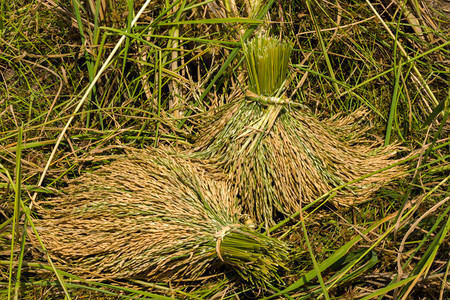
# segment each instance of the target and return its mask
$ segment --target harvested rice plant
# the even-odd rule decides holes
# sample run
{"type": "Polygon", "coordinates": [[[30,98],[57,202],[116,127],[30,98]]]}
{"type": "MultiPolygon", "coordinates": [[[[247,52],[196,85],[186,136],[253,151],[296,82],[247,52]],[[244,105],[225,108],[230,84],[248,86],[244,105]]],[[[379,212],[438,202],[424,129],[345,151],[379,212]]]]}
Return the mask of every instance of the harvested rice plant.
{"type": "Polygon", "coordinates": [[[450,6],[446,0],[426,1],[204,0],[24,0],[13,0],[0,3],[0,299],[448,299],[450,295],[450,163],[450,6]]]}

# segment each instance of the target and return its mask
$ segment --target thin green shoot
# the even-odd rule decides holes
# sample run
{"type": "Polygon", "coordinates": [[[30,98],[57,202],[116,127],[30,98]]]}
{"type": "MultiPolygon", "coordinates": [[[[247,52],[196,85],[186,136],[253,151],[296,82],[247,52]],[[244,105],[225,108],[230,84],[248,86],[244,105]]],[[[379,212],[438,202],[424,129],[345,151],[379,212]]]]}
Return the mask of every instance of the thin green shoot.
{"type": "MultiPolygon", "coordinates": [[[[4,169],[10,181],[14,188],[15,197],[13,218],[11,235],[10,260],[8,282],[8,300],[10,300],[12,295],[13,290],[12,286],[12,282],[13,274],[12,276],[13,269],[14,251],[16,240],[15,236],[17,231],[16,227],[20,226],[19,225],[20,215],[20,207],[19,203],[21,200],[21,190],[20,186],[21,182],[21,147],[17,147],[16,156],[15,182],[14,184],[7,169],[4,169]]],[[[22,136],[20,133],[18,140],[18,145],[21,145],[22,136]]],[[[18,132],[22,133],[20,127],[18,132]]]]}
{"type": "Polygon", "coordinates": [[[157,116],[158,118],[156,129],[155,140],[154,145],[156,146],[158,142],[159,136],[160,118],[161,110],[162,102],[161,104],[162,98],[162,57],[161,50],[157,51],[155,51],[155,63],[157,67],[157,72],[155,72],[155,85],[157,86],[158,90],[157,116]]]}
{"type": "MultiPolygon", "coordinates": [[[[23,130],[23,124],[18,131],[18,136],[16,156],[15,185],[15,209],[14,216],[20,217],[20,209],[19,204],[22,200],[21,190],[22,178],[22,172],[21,168],[22,162],[21,163],[22,152],[21,150],[23,130]]],[[[18,264],[17,267],[16,279],[14,291],[14,299],[17,300],[19,299],[19,293],[21,273],[26,241],[26,236],[27,220],[25,220],[23,227],[22,238],[18,264]]],[[[13,250],[11,253],[11,257],[13,257],[13,250]]],[[[16,219],[17,223],[20,220],[16,219]]],[[[13,266],[11,264],[10,268],[13,266]]]]}
{"type": "Polygon", "coordinates": [[[336,83],[336,79],[335,75],[330,59],[328,55],[328,51],[324,41],[320,30],[319,29],[317,21],[314,13],[311,8],[310,0],[307,0],[306,3],[311,19],[313,22],[316,33],[320,43],[320,47],[324,56],[330,77],[333,79],[332,84],[334,88],[336,96],[337,95],[341,94],[340,93],[338,85],[336,83]]]}
{"type": "Polygon", "coordinates": [[[395,75],[394,90],[392,97],[388,120],[386,130],[385,140],[384,145],[387,146],[390,144],[393,121],[396,115],[397,111],[397,107],[399,99],[401,93],[400,78],[402,69],[401,64],[401,59],[400,61],[400,65],[399,63],[398,68],[394,68],[395,75]]]}
{"type": "Polygon", "coordinates": [[[300,209],[300,215],[299,213],[303,233],[304,235],[305,241],[307,245],[310,256],[313,263],[314,269],[315,272],[319,281],[324,298],[328,300],[330,298],[328,294],[328,290],[326,286],[325,285],[321,272],[320,267],[317,262],[316,258],[311,245],[310,242],[305,224],[303,217],[303,214],[300,209]]]}
{"type": "MultiPolygon", "coordinates": [[[[74,14],[75,14],[80,35],[82,45],[88,45],[88,38],[85,32],[84,27],[81,16],[82,10],[82,6],[79,0],[72,1],[74,14]]],[[[85,57],[86,61],[86,64],[88,71],[90,82],[92,82],[94,77],[94,64],[90,55],[85,49],[84,52],[85,57]]],[[[95,25],[98,25],[98,11],[100,7],[100,1],[97,1],[96,9],[95,18],[95,25]]],[[[96,89],[94,85],[91,89],[93,93],[88,93],[89,100],[91,100],[92,95],[96,95],[96,89]]],[[[87,121],[87,127],[89,127],[90,116],[91,115],[87,114],[86,123],[87,121]]],[[[88,101],[88,106],[90,106],[90,101],[88,101]]],[[[90,30],[88,27],[87,29],[89,32],[90,30]]]]}

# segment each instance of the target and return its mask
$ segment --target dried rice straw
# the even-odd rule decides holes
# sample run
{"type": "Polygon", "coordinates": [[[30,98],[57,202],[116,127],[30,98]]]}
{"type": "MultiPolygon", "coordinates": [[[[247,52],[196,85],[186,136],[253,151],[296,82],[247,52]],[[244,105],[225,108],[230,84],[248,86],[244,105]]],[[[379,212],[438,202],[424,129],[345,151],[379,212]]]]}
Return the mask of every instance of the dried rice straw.
{"type": "Polygon", "coordinates": [[[133,150],[129,154],[116,157],[112,163],[70,182],[63,195],[41,204],[48,208],[40,208],[41,219],[36,220],[39,233],[52,258],[74,268],[73,272],[85,275],[95,274],[117,278],[144,277],[157,280],[194,279],[208,271],[226,265],[238,273],[242,278],[261,286],[273,279],[281,281],[279,271],[285,267],[288,250],[286,243],[257,232],[249,226],[240,224],[240,212],[227,184],[219,179],[222,175],[205,166],[168,155],[165,151],[133,150]]]}
{"type": "MultiPolygon", "coordinates": [[[[291,214],[299,210],[301,202],[310,203],[332,189],[390,165],[394,162],[391,158],[396,154],[397,146],[393,145],[385,148],[379,148],[378,143],[372,140],[367,140],[364,136],[368,129],[359,123],[365,112],[360,110],[346,117],[338,116],[321,121],[292,100],[284,98],[281,94],[287,74],[288,59],[292,48],[291,44],[266,36],[259,36],[250,41],[244,48],[250,82],[246,97],[219,109],[212,122],[205,125],[195,143],[195,149],[188,154],[193,158],[210,160],[224,169],[233,183],[245,211],[253,219],[268,225],[273,224],[277,213],[291,214]]],[[[402,172],[403,167],[395,167],[359,181],[340,190],[333,201],[340,204],[349,205],[369,199],[373,192],[402,172]]]]}

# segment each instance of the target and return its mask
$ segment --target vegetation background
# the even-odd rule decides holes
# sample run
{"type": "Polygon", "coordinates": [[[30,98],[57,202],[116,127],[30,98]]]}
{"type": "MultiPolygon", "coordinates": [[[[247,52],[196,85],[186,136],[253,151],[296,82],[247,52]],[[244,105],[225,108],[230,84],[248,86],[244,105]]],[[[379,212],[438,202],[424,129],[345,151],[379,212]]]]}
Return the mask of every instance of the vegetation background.
{"type": "Polygon", "coordinates": [[[445,299],[449,297],[450,240],[449,133],[450,72],[449,1],[390,1],[240,0],[126,0],[12,0],[1,2],[0,25],[0,280],[1,298],[30,299],[202,298],[219,299],[272,298],[305,299],[315,298],[382,299],[445,299]],[[295,261],[282,286],[274,285],[263,291],[246,283],[231,280],[221,273],[189,282],[158,283],[139,280],[97,282],[74,276],[44,258],[38,260],[23,231],[34,219],[33,204],[37,199],[44,200],[65,186],[64,182],[98,166],[91,159],[97,155],[121,153],[126,146],[141,148],[167,144],[188,148],[201,123],[214,113],[214,109],[233,100],[245,89],[246,75],[241,51],[242,43],[262,29],[294,42],[294,52],[290,67],[289,97],[307,107],[319,118],[351,113],[363,107],[369,110],[366,122],[371,125],[370,136],[379,138],[386,145],[398,142],[404,147],[399,157],[409,156],[407,175],[378,192],[371,201],[352,207],[336,207],[325,203],[320,208],[304,210],[302,218],[281,221],[270,232],[294,245],[295,261]]]}

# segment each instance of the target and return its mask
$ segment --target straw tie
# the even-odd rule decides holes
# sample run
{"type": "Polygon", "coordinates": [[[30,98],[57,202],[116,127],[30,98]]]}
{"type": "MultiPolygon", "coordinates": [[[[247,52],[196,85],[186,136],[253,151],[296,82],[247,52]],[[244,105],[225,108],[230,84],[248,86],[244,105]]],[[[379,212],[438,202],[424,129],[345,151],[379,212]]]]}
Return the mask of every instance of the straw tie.
{"type": "Polygon", "coordinates": [[[225,262],[221,254],[220,246],[223,239],[231,230],[232,229],[239,226],[240,225],[228,225],[224,227],[219,231],[215,234],[216,244],[216,252],[219,258],[222,262],[225,262]]]}
{"type": "Polygon", "coordinates": [[[291,101],[284,97],[279,97],[269,96],[259,95],[249,90],[247,90],[245,95],[250,101],[257,102],[267,105],[281,105],[298,106],[302,106],[298,103],[296,103],[291,101]]]}

